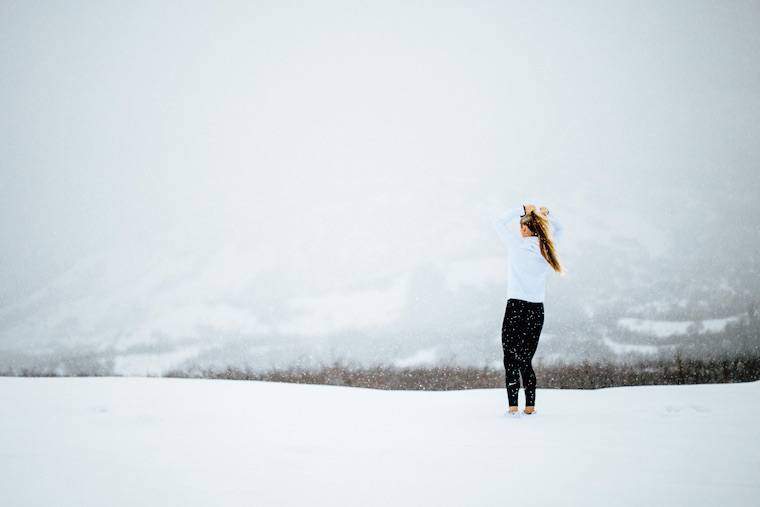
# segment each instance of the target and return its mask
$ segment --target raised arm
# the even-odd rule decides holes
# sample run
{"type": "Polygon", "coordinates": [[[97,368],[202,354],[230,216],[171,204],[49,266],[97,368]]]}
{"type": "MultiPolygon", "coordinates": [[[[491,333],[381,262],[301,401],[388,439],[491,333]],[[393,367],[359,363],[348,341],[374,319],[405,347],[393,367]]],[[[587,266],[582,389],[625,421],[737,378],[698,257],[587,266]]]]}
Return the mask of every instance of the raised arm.
{"type": "Polygon", "coordinates": [[[517,207],[510,208],[504,212],[492,218],[492,225],[502,242],[509,248],[517,242],[519,236],[516,231],[509,230],[508,227],[512,221],[521,216],[524,212],[523,206],[515,206],[517,207]]]}

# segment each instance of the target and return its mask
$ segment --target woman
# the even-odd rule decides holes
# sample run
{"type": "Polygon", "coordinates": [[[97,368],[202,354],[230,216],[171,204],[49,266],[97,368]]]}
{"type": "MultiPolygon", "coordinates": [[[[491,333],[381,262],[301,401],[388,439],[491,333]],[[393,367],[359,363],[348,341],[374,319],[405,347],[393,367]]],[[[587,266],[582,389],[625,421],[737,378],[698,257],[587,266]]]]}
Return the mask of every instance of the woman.
{"type": "Polygon", "coordinates": [[[546,278],[551,270],[563,273],[554,242],[562,236],[562,227],[553,217],[549,220],[549,211],[544,206],[537,211],[535,205],[525,204],[523,206],[511,209],[495,219],[494,225],[498,234],[508,249],[508,278],[507,301],[502,327],[502,342],[506,375],[506,385],[510,414],[517,415],[519,383],[521,375],[526,401],[525,414],[533,414],[535,410],[536,378],[531,362],[537,347],[544,320],[544,299],[546,278]],[[508,225],[519,216],[520,232],[508,230],[508,225]]]}

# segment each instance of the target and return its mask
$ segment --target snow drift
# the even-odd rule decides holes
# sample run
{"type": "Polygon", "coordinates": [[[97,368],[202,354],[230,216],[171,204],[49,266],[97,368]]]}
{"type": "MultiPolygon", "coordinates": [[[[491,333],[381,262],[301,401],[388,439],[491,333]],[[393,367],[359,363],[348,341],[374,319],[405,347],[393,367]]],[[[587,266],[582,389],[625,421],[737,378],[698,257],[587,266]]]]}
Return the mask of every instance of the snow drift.
{"type": "Polygon", "coordinates": [[[505,393],[499,389],[445,392],[384,391],[353,388],[254,382],[137,378],[0,378],[0,464],[0,486],[6,506],[288,505],[485,505],[711,505],[750,505],[760,497],[760,441],[758,437],[760,383],[612,388],[594,391],[538,390],[536,415],[514,419],[504,415],[505,393]]]}

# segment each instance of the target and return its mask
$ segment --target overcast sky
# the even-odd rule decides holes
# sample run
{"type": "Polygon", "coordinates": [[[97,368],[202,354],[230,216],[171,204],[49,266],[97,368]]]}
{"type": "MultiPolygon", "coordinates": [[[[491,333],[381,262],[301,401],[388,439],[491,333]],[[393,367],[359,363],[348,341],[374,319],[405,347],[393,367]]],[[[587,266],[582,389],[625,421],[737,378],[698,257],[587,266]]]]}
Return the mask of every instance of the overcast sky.
{"type": "MultiPolygon", "coordinates": [[[[502,254],[484,218],[531,195],[550,207],[571,226],[565,252],[569,258],[589,252],[588,243],[607,235],[638,240],[655,256],[673,254],[694,233],[718,240],[738,225],[714,220],[721,209],[736,210],[744,223],[758,220],[760,185],[760,2],[655,1],[605,2],[306,2],[2,2],[0,6],[0,292],[6,304],[32,292],[88,254],[124,249],[169,247],[189,252],[235,244],[246,259],[234,269],[278,273],[293,291],[310,293],[350,286],[388,272],[402,272],[433,262],[502,254]]],[[[749,246],[760,247],[756,233],[749,246]]]]}

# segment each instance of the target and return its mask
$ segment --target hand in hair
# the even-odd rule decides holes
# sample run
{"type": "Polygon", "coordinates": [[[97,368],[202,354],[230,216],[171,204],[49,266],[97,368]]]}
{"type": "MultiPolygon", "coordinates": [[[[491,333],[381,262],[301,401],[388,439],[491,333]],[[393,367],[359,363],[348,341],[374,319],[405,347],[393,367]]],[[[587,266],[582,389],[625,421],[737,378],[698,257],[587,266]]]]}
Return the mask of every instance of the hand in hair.
{"type": "Polygon", "coordinates": [[[524,212],[525,216],[533,211],[534,213],[536,209],[536,206],[532,204],[523,204],[524,212]]]}
{"type": "Polygon", "coordinates": [[[549,211],[547,207],[543,206],[541,206],[539,210],[539,211],[542,215],[547,216],[549,215],[549,211]]]}

